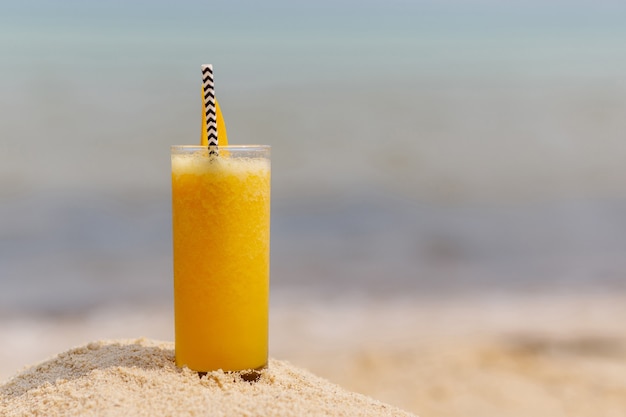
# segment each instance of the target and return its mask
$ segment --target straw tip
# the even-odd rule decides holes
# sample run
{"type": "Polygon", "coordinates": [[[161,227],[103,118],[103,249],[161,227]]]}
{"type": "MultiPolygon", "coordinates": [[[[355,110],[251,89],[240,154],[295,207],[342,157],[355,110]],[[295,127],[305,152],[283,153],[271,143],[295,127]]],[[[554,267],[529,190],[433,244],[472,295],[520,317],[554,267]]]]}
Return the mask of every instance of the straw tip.
{"type": "Polygon", "coordinates": [[[207,69],[212,71],[213,67],[212,64],[204,64],[200,66],[203,71],[206,70],[207,70],[207,69]]]}

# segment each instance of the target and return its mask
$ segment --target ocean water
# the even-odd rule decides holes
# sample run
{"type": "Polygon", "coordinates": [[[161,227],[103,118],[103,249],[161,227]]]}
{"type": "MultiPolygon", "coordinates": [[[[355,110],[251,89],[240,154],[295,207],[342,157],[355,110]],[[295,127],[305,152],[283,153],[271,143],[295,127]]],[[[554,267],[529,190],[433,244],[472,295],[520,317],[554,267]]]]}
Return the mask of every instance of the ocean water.
{"type": "Polygon", "coordinates": [[[171,238],[169,179],[169,145],[198,142],[200,63],[214,63],[217,91],[232,143],[265,143],[273,146],[272,286],[275,303],[296,297],[440,297],[461,293],[623,291],[626,283],[626,166],[623,161],[626,154],[626,48],[624,44],[626,8],[617,3],[563,2],[500,5],[496,2],[293,2],[166,2],[108,2],[101,4],[65,0],[60,2],[29,1],[5,5],[0,16],[0,252],[0,313],[70,313],[107,305],[171,303],[171,238]]]}

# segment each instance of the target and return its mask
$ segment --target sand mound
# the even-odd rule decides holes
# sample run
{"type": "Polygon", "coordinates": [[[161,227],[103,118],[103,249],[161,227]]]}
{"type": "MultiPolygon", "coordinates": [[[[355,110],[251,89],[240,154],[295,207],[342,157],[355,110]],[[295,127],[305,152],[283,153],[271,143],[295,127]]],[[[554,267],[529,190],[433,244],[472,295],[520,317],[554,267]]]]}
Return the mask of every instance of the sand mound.
{"type": "Polygon", "coordinates": [[[0,387],[0,415],[9,417],[26,415],[65,416],[70,415],[93,416],[156,416],[161,415],[184,416],[301,416],[308,415],[331,416],[411,416],[411,414],[362,395],[344,390],[338,386],[282,361],[270,360],[268,369],[255,373],[235,373],[213,372],[201,377],[194,371],[175,368],[173,343],[161,343],[145,339],[131,340],[99,341],[62,353],[47,361],[25,370],[0,387]]]}

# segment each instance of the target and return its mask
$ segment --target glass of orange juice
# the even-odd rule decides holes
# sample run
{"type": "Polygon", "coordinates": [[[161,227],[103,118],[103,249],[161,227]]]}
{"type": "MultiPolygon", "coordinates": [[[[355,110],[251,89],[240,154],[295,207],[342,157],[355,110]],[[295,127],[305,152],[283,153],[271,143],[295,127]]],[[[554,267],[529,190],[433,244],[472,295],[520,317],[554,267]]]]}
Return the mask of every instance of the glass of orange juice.
{"type": "Polygon", "coordinates": [[[268,355],[269,268],[270,264],[270,147],[263,145],[219,146],[219,156],[211,155],[205,146],[171,146],[175,333],[175,348],[176,364],[200,372],[216,370],[233,371],[266,367],[268,355]]]}

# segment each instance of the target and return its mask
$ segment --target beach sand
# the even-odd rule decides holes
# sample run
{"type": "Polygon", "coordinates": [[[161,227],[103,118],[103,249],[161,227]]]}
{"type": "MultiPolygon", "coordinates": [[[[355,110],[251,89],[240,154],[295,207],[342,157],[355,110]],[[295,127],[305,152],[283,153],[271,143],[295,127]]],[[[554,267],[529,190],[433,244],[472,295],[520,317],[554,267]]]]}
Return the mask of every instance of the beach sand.
{"type": "Polygon", "coordinates": [[[444,417],[479,416],[544,416],[559,417],[626,416],[626,333],[623,324],[626,313],[626,298],[616,294],[490,295],[444,299],[396,300],[392,303],[373,303],[361,309],[318,307],[282,315],[277,327],[307,330],[292,332],[289,339],[279,340],[284,351],[279,356],[287,356],[293,362],[347,388],[373,397],[423,416],[444,417]]]}
{"type": "Polygon", "coordinates": [[[145,339],[136,340],[98,341],[62,353],[51,359],[26,370],[0,388],[0,409],[2,416],[42,415],[51,416],[146,416],[165,415],[188,416],[199,415],[222,416],[246,416],[257,415],[290,416],[316,415],[325,416],[411,416],[411,414],[362,395],[347,391],[319,377],[281,361],[271,360],[265,370],[234,373],[215,371],[202,376],[186,368],[180,369],[174,365],[174,343],[161,343],[145,339]]]}
{"type": "MultiPolygon", "coordinates": [[[[274,305],[272,309],[270,348],[272,357],[279,359],[270,366],[316,379],[301,368],[340,386],[337,392],[356,392],[418,415],[435,417],[548,415],[554,417],[626,416],[626,332],[623,328],[623,319],[626,315],[626,296],[616,295],[484,295],[479,297],[319,301],[274,305]]],[[[161,340],[172,340],[172,310],[157,307],[143,310],[110,309],[75,318],[4,318],[0,327],[0,380],[6,380],[25,364],[39,362],[71,347],[106,338],[135,338],[142,335],[161,340]]],[[[141,373],[156,371],[140,368],[141,373]]],[[[374,410],[367,405],[364,413],[374,410]]]]}

